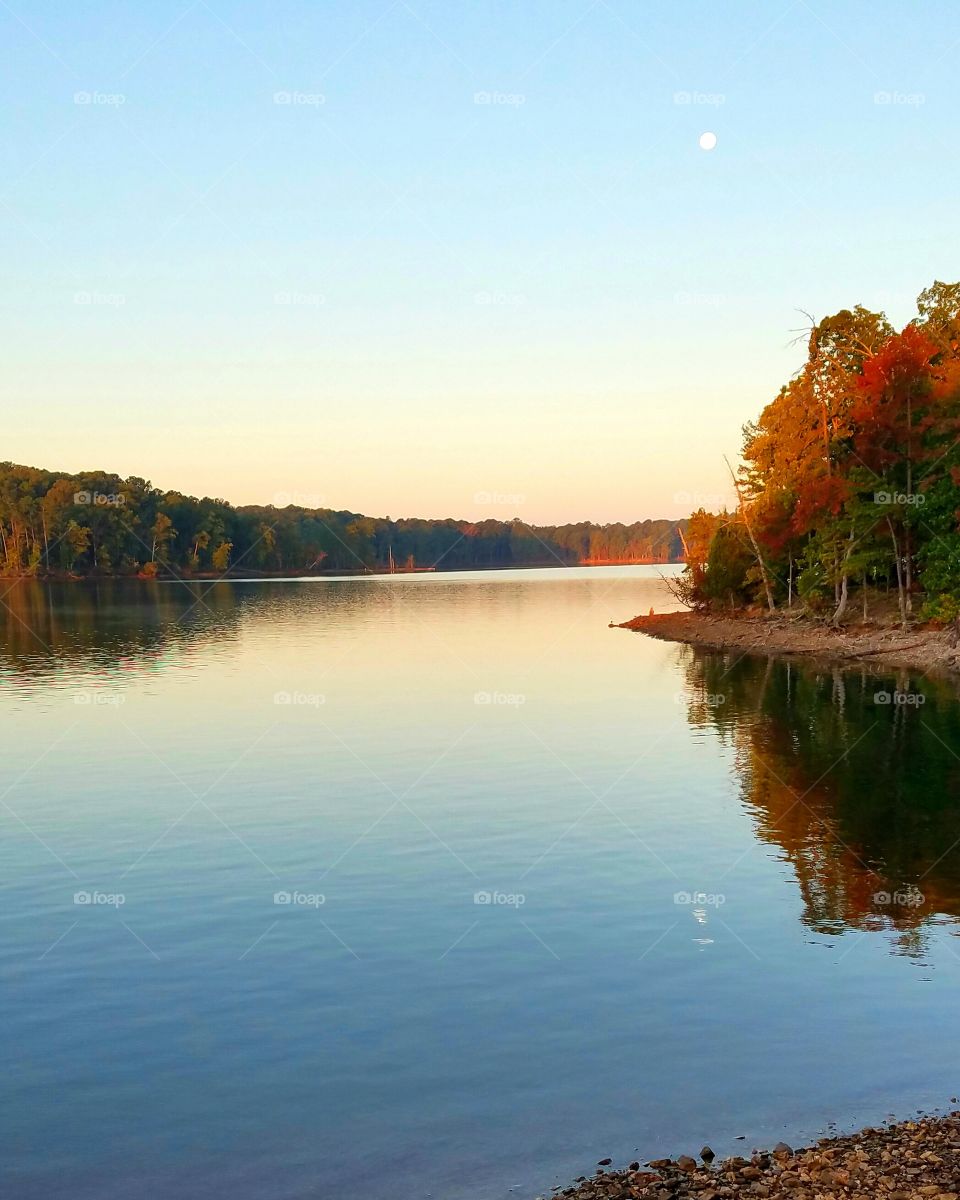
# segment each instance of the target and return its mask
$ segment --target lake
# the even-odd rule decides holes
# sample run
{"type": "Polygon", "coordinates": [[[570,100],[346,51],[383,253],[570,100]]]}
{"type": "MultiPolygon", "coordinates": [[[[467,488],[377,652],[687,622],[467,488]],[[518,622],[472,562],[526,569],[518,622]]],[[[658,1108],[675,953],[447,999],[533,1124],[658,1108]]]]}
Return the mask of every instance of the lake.
{"type": "Polygon", "coordinates": [[[279,582],[3,584],[0,645],[2,879],[3,1192],[20,1200],[415,1198],[482,1200],[536,1196],[613,1156],[616,1163],[713,1147],[719,1155],[947,1105],[958,1087],[956,997],[960,979],[960,714],[955,683],[701,652],[607,627],[647,609],[675,607],[658,568],[625,567],[279,582]]]}

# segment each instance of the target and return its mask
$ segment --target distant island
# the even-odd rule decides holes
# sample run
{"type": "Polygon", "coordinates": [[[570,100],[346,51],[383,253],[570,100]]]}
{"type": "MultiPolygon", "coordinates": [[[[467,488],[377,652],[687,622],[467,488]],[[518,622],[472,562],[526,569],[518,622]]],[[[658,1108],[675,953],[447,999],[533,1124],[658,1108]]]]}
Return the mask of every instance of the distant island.
{"type": "Polygon", "coordinates": [[[520,521],[370,517],[350,511],[303,507],[294,504],[235,507],[223,499],[193,497],[155,487],[145,479],[94,471],[71,474],[8,463],[0,463],[0,576],[66,578],[123,576],[144,578],[387,573],[420,570],[463,570],[528,566],[561,566],[675,562],[682,560],[685,521],[647,520],[630,524],[585,522],[556,526],[533,526],[520,521]]]}

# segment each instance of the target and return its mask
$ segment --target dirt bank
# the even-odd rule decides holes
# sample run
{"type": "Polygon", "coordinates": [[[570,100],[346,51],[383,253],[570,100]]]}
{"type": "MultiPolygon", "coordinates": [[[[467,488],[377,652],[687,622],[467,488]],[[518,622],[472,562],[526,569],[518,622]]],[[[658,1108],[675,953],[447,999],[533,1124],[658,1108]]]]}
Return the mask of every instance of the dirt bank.
{"type": "Polygon", "coordinates": [[[871,662],[877,666],[925,671],[960,672],[960,648],[955,630],[917,626],[907,630],[883,624],[861,624],[835,629],[810,619],[773,614],[719,615],[681,611],[636,617],[618,626],[662,639],[727,651],[799,655],[833,661],[871,662]]]}

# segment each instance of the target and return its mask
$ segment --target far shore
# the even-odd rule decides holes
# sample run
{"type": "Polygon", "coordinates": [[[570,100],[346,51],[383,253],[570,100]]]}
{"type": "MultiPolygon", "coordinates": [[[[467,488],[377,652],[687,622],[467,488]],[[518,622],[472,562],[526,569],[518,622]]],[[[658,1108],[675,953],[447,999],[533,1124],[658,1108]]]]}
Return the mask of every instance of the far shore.
{"type": "Polygon", "coordinates": [[[797,656],[834,662],[871,663],[879,667],[925,671],[960,672],[960,648],[956,629],[928,626],[914,626],[905,630],[898,626],[867,623],[834,628],[812,619],[778,613],[748,613],[717,614],[684,610],[676,612],[640,615],[617,626],[658,638],[720,651],[797,656]]]}
{"type": "Polygon", "coordinates": [[[387,577],[395,575],[437,573],[464,573],[565,568],[681,565],[678,559],[668,562],[647,559],[599,560],[565,562],[554,561],[488,563],[449,567],[437,565],[398,566],[392,572],[387,565],[320,568],[287,571],[232,567],[224,571],[178,571],[160,570],[153,574],[144,572],[120,573],[81,573],[57,570],[11,574],[0,573],[0,580],[16,582],[30,581],[45,582],[99,582],[123,580],[154,582],[293,580],[352,577],[387,577]]]}

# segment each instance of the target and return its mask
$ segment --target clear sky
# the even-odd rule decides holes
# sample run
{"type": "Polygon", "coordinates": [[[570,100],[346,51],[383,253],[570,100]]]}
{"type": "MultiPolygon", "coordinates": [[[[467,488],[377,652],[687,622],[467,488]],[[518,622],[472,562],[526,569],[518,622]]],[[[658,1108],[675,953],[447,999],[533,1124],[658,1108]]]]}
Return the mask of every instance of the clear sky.
{"type": "Polygon", "coordinates": [[[2,293],[4,326],[2,459],[70,470],[97,467],[148,477],[158,486],[253,503],[289,496],[378,515],[514,517],[543,522],[676,516],[728,494],[723,454],[737,455],[741,430],[801,362],[790,342],[802,306],[819,316],[860,301],[905,324],[918,292],[935,278],[958,279],[960,13],[955,0],[711,0],[127,0],[2,0],[2,293]]]}

